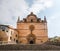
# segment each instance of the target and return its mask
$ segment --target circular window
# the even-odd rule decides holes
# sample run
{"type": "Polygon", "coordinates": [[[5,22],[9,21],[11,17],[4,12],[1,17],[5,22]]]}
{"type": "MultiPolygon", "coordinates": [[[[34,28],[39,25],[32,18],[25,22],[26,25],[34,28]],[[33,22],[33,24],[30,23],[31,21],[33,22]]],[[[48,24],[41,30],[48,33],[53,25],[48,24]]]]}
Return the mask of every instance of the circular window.
{"type": "Polygon", "coordinates": [[[32,25],[30,25],[29,29],[32,30],[34,30],[35,27],[32,25]]]}

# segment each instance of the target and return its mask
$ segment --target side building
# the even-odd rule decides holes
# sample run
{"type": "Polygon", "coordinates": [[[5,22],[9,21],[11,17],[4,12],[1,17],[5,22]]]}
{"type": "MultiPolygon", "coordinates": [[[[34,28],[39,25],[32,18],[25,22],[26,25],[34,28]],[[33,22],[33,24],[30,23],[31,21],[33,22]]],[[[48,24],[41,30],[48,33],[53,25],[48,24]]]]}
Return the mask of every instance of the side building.
{"type": "Polygon", "coordinates": [[[0,25],[0,44],[16,44],[16,43],[18,39],[18,32],[16,31],[17,30],[8,25],[0,25]]]}

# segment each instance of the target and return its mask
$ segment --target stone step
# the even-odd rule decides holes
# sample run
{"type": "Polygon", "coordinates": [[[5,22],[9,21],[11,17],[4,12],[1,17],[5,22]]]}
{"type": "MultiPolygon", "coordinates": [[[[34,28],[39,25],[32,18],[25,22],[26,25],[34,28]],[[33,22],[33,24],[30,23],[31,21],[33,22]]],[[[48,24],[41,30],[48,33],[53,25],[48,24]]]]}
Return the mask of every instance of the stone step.
{"type": "Polygon", "coordinates": [[[11,44],[7,45],[0,45],[0,50],[60,50],[60,46],[50,45],[45,45],[47,44],[42,45],[30,44],[26,45],[18,44],[11,44]]]}
{"type": "Polygon", "coordinates": [[[60,50],[0,50],[1,51],[60,51],[60,50]]]}

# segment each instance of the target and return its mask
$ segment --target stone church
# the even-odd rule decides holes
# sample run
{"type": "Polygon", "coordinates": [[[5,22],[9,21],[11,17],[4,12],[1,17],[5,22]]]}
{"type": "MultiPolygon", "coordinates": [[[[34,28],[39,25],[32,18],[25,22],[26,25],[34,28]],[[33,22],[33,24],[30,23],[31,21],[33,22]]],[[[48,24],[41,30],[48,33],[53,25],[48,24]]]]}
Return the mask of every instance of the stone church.
{"type": "Polygon", "coordinates": [[[17,43],[22,44],[40,44],[45,43],[48,39],[48,35],[47,22],[46,18],[44,15],[44,20],[41,20],[41,18],[38,18],[32,11],[29,15],[28,14],[26,18],[23,18],[23,20],[20,20],[19,16],[17,22],[17,27],[15,28],[13,28],[9,25],[0,25],[0,43],[5,44],[5,43],[8,44],[19,44],[17,43]]]}
{"type": "Polygon", "coordinates": [[[28,14],[26,18],[23,18],[23,20],[20,20],[19,16],[17,22],[18,38],[18,42],[22,44],[41,44],[47,41],[48,39],[48,35],[47,22],[46,17],[44,15],[44,20],[41,20],[41,18],[38,18],[32,11],[29,15],[28,14]]]}

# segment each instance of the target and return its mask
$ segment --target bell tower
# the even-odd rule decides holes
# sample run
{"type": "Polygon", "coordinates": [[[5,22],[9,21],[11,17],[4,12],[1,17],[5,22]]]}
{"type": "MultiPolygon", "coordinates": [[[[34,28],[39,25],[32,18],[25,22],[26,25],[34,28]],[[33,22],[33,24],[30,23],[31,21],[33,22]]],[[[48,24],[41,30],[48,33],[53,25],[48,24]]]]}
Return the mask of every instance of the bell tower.
{"type": "Polygon", "coordinates": [[[17,23],[17,30],[19,28],[20,24],[20,16],[18,16],[17,23]]]}
{"type": "Polygon", "coordinates": [[[45,15],[44,18],[44,22],[47,22],[46,17],[45,15]]]}
{"type": "Polygon", "coordinates": [[[20,17],[18,16],[17,24],[18,23],[20,22],[20,17]]]}

